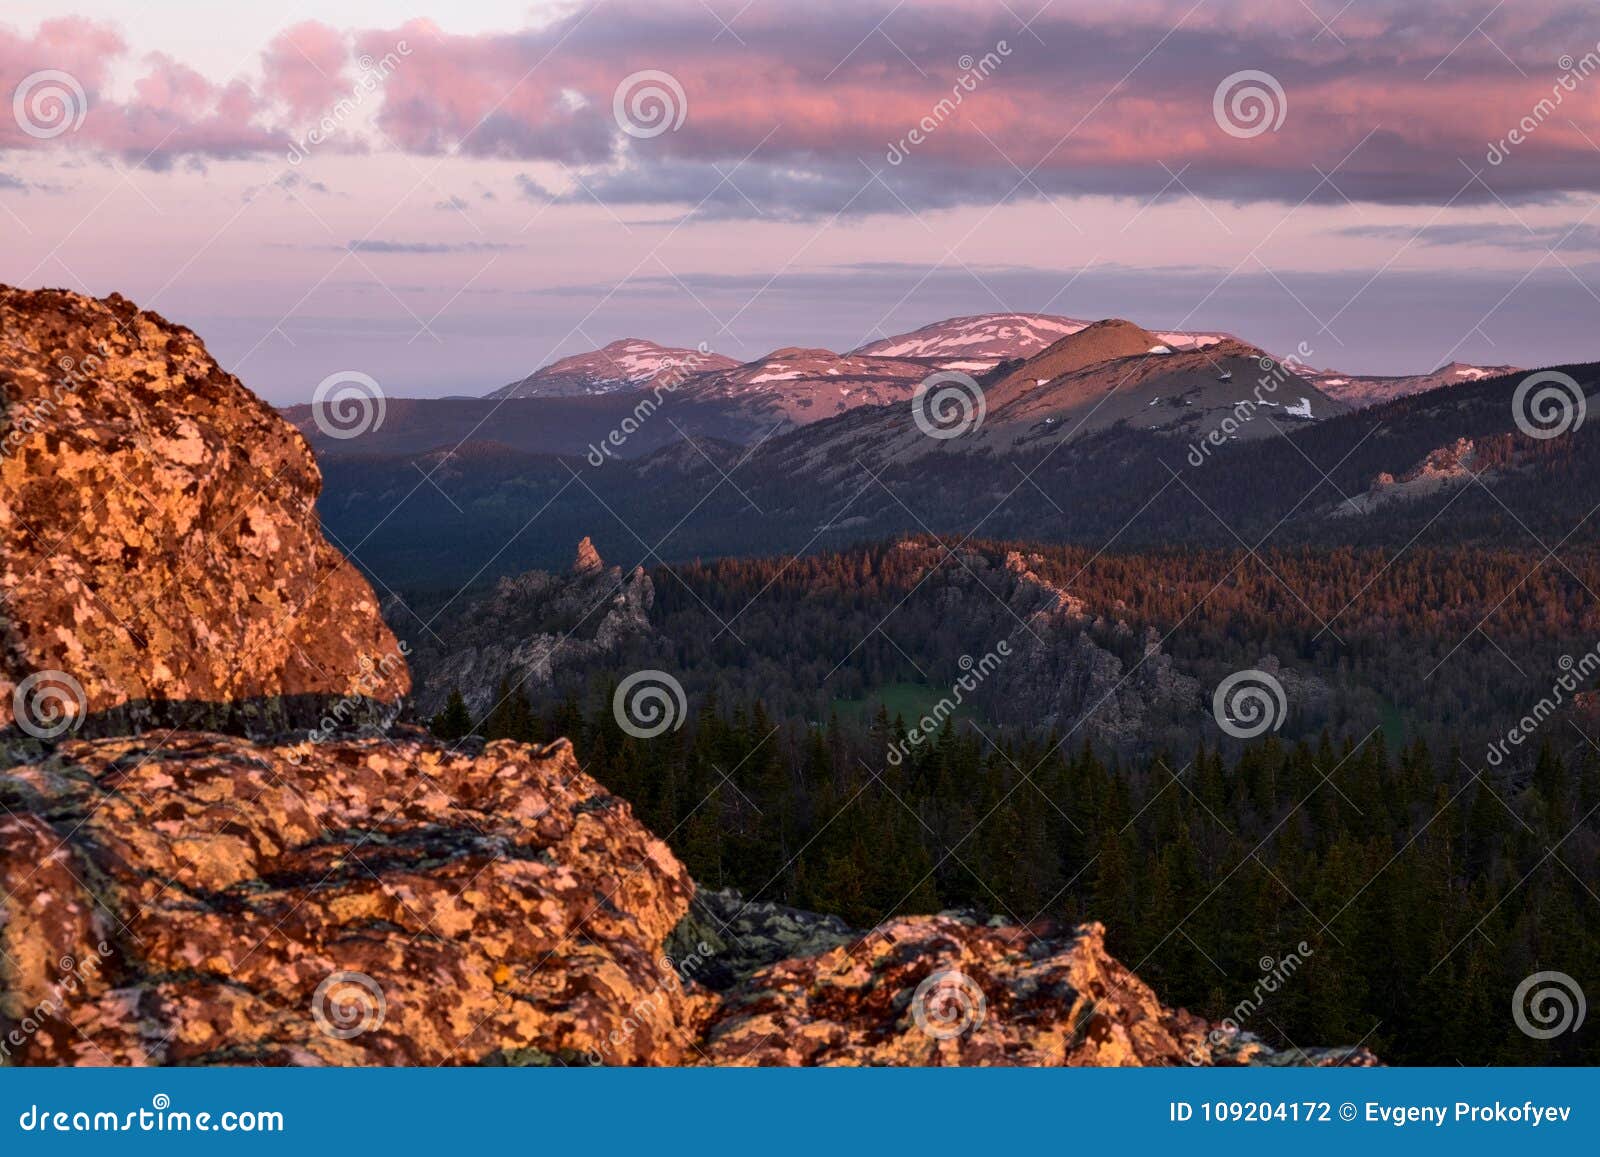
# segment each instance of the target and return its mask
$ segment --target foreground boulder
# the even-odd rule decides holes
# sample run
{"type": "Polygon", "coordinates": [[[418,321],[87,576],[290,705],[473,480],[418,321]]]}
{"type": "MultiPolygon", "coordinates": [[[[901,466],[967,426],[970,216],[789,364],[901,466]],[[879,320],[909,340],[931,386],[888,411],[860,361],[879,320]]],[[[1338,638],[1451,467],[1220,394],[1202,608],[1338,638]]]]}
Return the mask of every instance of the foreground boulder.
{"type": "Polygon", "coordinates": [[[387,703],[409,692],[409,675],[368,585],[323,537],[313,506],[322,481],[305,439],[212,359],[197,336],[115,295],[101,301],[62,291],[0,289],[0,641],[0,736],[53,739],[109,712],[93,731],[109,733],[162,722],[262,732],[315,723],[328,697],[387,703]]]}
{"type": "Polygon", "coordinates": [[[113,1065],[238,1063],[412,1065],[507,1063],[683,1064],[697,1060],[690,1031],[708,997],[690,995],[661,948],[687,910],[694,885],[668,849],[578,767],[564,741],[544,749],[498,742],[474,756],[415,739],[269,747],[212,735],[178,733],[159,746],[135,739],[67,743],[45,764],[0,771],[0,1044],[11,1063],[113,1065]]]}
{"type": "Polygon", "coordinates": [[[1103,926],[1095,922],[1072,929],[984,924],[967,915],[898,918],[851,942],[814,955],[788,959],[757,971],[730,989],[709,1023],[704,1053],[710,1063],[726,1065],[1008,1066],[1369,1065],[1376,1062],[1364,1049],[1334,1049],[1305,1054],[1277,1052],[1248,1036],[1219,1031],[1199,1016],[1164,1007],[1151,988],[1106,952],[1103,926]]]}
{"type": "Polygon", "coordinates": [[[861,941],[809,958],[787,960],[760,972],[733,991],[711,1028],[708,1054],[717,1063],[775,1065],[968,1065],[1089,1066],[1180,1065],[1206,1053],[1207,1021],[1163,1007],[1150,988],[1105,953],[1102,926],[1093,923],[1063,937],[1043,938],[1024,926],[990,927],[953,916],[901,918],[881,926],[861,941]]]}

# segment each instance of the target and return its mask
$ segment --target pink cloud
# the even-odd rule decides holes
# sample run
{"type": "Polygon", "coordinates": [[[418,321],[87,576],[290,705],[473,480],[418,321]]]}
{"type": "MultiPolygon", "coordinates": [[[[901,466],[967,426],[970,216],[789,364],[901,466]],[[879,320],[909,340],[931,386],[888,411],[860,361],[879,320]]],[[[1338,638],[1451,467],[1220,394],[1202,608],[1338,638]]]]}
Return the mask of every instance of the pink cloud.
{"type": "MultiPolygon", "coordinates": [[[[1001,5],[928,0],[900,7],[829,0],[804,6],[755,6],[738,15],[732,37],[699,5],[619,2],[579,10],[547,27],[512,33],[452,36],[426,20],[347,34],[312,21],[290,28],[264,49],[260,87],[218,86],[179,63],[156,55],[125,106],[100,100],[107,62],[126,50],[115,29],[71,19],[49,22],[30,40],[0,30],[0,79],[12,84],[38,67],[61,67],[81,80],[92,106],[82,130],[40,142],[0,122],[0,147],[84,147],[130,156],[241,156],[276,148],[286,130],[324,113],[385,61],[372,92],[381,146],[416,153],[559,161],[595,174],[589,183],[622,200],[694,198],[692,167],[743,165],[790,172],[802,193],[813,176],[847,187],[863,161],[891,177],[912,205],[989,199],[1029,177],[1025,192],[1152,195],[1182,170],[1185,184],[1210,197],[1296,201],[1302,197],[1442,201],[1458,193],[1488,152],[1554,91],[1556,58],[1596,47],[1567,35],[1586,9],[1561,0],[1503,6],[1479,28],[1481,14],[1390,0],[1349,8],[1325,28],[1309,9],[1256,0],[1195,6],[1188,0],[1137,0],[1102,8],[1046,6],[1028,28],[1001,5]],[[1282,128],[1243,140],[1222,130],[1213,115],[1213,94],[1224,76],[1247,69],[1271,73],[1288,107],[1282,128]],[[613,95],[626,76],[648,70],[668,72],[684,94],[687,113],[679,129],[639,140],[622,133],[613,114],[613,95]],[[993,68],[968,88],[957,87],[970,62],[987,57],[993,68]],[[1319,176],[1344,161],[1333,188],[1319,176]]],[[[1509,199],[1600,187],[1593,147],[1577,127],[1600,113],[1600,77],[1578,86],[1486,180],[1509,199]]],[[[1468,186],[1464,200],[1488,197],[1482,186],[1468,186]]]]}
{"type": "MultiPolygon", "coordinates": [[[[381,119],[384,131],[407,150],[599,163],[626,153],[644,193],[651,167],[665,162],[746,164],[883,167],[893,144],[911,157],[902,170],[989,190],[1018,167],[1049,192],[1116,192],[1145,196],[1169,183],[1167,171],[1189,167],[1189,182],[1222,197],[1298,200],[1360,144],[1338,181],[1350,197],[1386,200],[1446,199],[1468,179],[1460,159],[1482,169],[1488,144],[1504,135],[1552,88],[1559,49],[1552,28],[1578,27],[1576,8],[1558,2],[1507,7],[1475,32],[1479,17],[1412,4],[1377,4],[1340,18],[1330,33],[1308,12],[1254,0],[1203,7],[1152,0],[1100,10],[1046,8],[1027,31],[1001,8],[934,1],[898,9],[834,5],[752,8],[736,24],[740,43],[715,33],[693,6],[609,4],[531,33],[453,37],[425,24],[358,38],[366,49],[405,33],[418,43],[417,56],[388,84],[381,119]],[[636,143],[623,138],[612,118],[612,94],[624,77],[647,68],[668,71],[684,91],[689,111],[682,129],[636,143]],[[1289,111],[1281,130],[1242,140],[1219,129],[1212,96],[1224,76],[1246,69],[1268,70],[1280,82],[1289,111]],[[963,61],[987,54],[999,63],[951,108],[963,61]]],[[[1493,174],[1508,197],[1600,186],[1592,145],[1564,117],[1550,118],[1514,166],[1493,174]]],[[[1600,83],[1568,97],[1567,111],[1578,121],[1600,109],[1600,83]]],[[[1333,200],[1341,193],[1324,185],[1316,196],[1333,200]]],[[[1488,196],[1473,186],[1465,199],[1488,196]]]]}
{"type": "Polygon", "coordinates": [[[88,148],[161,170],[181,156],[232,157],[251,155],[278,146],[281,136],[257,122],[262,110],[258,96],[242,81],[219,87],[189,66],[157,52],[145,57],[146,71],[133,82],[131,100],[117,101],[105,96],[110,70],[127,52],[127,42],[114,27],[71,17],[43,23],[30,39],[0,26],[0,91],[10,94],[29,84],[20,117],[9,107],[0,116],[0,149],[88,148]]]}
{"type": "Polygon", "coordinates": [[[276,37],[263,54],[263,96],[286,106],[291,117],[297,123],[319,116],[350,89],[350,80],[344,75],[349,59],[349,49],[344,34],[323,24],[309,21],[297,25],[276,37]]]}
{"type": "Polygon", "coordinates": [[[25,115],[37,131],[53,132],[59,117],[73,120],[83,107],[94,103],[106,82],[111,63],[127,49],[117,29],[73,16],[44,21],[30,39],[0,24],[0,93],[9,99],[0,108],[0,149],[32,147],[38,142],[13,115],[10,99],[28,79],[46,71],[65,73],[83,94],[81,100],[69,85],[40,80],[29,92],[25,115]]]}

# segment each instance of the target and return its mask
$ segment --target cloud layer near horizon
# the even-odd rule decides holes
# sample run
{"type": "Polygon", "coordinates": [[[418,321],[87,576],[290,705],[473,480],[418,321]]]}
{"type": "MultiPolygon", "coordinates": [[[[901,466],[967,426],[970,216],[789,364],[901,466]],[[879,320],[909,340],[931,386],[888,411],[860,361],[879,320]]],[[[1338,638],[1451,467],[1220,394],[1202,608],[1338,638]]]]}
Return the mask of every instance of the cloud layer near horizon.
{"type": "Polygon", "coordinates": [[[325,147],[552,163],[566,167],[566,189],[545,196],[616,203],[699,204],[708,216],[809,216],[923,210],[1047,195],[1195,193],[1239,202],[1362,201],[1435,204],[1551,198],[1563,192],[1600,190],[1600,148],[1582,126],[1600,120],[1600,76],[1560,81],[1599,51],[1600,27],[1591,4],[1555,0],[1497,7],[1383,2],[1350,7],[1325,25],[1306,7],[1253,0],[1136,0],[1113,6],[1049,5],[1027,22],[1031,8],[934,0],[902,5],[833,1],[802,5],[756,3],[727,24],[699,3],[590,3],[539,29],[459,36],[420,20],[392,29],[344,30],[309,21],[282,32],[262,49],[252,80],[215,81],[159,52],[138,57],[131,90],[110,96],[112,67],[133,57],[123,30],[70,17],[45,21],[31,37],[0,26],[0,86],[8,93],[41,68],[68,72],[84,90],[88,108],[78,130],[40,140],[0,117],[0,149],[75,149],[145,168],[254,156],[278,160],[314,126],[335,123],[325,147]],[[667,73],[683,93],[681,126],[645,140],[620,131],[612,100],[623,78],[648,69],[667,73]],[[1268,73],[1282,88],[1283,124],[1248,139],[1221,130],[1212,103],[1222,78],[1245,69],[1268,73]],[[1498,166],[1484,160],[1527,117],[1538,125],[1498,166]]]}

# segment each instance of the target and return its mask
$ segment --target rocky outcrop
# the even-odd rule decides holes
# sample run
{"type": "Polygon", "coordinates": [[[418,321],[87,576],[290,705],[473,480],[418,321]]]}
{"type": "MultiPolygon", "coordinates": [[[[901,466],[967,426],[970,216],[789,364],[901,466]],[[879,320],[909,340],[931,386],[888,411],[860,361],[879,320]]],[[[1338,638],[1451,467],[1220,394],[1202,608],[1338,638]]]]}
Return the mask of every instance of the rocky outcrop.
{"type": "Polygon", "coordinates": [[[1030,622],[1046,627],[1065,619],[1088,617],[1088,608],[1085,602],[1064,587],[1042,578],[1033,568],[1044,564],[1043,556],[1036,554],[1024,555],[1016,551],[1007,551],[1003,561],[1004,568],[1016,577],[1016,589],[1009,603],[1020,617],[1030,622]]]}
{"type": "Polygon", "coordinates": [[[158,745],[140,738],[66,742],[46,761],[0,773],[0,1034],[7,1064],[193,1064],[1110,1065],[1372,1063],[1363,1051],[1282,1054],[1161,1003],[1147,986],[1105,952],[1102,927],[991,926],[958,914],[897,919],[863,936],[837,920],[717,893],[701,895],[671,851],[577,765],[565,742],[541,748],[502,742],[460,752],[417,737],[273,747],[216,735],[176,733],[158,745]]]}
{"type": "Polygon", "coordinates": [[[1415,467],[1398,477],[1388,472],[1379,473],[1366,491],[1346,498],[1331,509],[1331,516],[1340,518],[1366,514],[1392,503],[1414,501],[1430,497],[1467,482],[1482,472],[1492,480],[1494,475],[1476,468],[1478,455],[1476,445],[1471,439],[1459,438],[1452,443],[1432,450],[1415,467]]]}
{"type": "Polygon", "coordinates": [[[89,720],[102,733],[161,723],[267,732],[319,717],[326,697],[392,703],[409,690],[406,667],[366,582],[323,537],[313,508],[321,478],[304,439],[212,359],[194,334],[115,295],[100,301],[67,292],[0,289],[0,388],[5,393],[0,455],[0,742],[57,737],[89,720]]]}
{"type": "Polygon", "coordinates": [[[707,1054],[717,1063],[779,1065],[1178,1065],[1204,1048],[1209,1025],[1199,1018],[1163,1008],[1146,986],[1105,954],[1101,926],[1089,925],[1063,938],[1042,939],[1023,927],[991,928],[966,918],[938,916],[900,919],[881,926],[859,942],[812,957],[785,961],[757,974],[728,997],[710,1025],[707,1054]]]}
{"type": "Polygon", "coordinates": [[[586,575],[602,570],[604,566],[603,561],[589,536],[585,536],[578,544],[572,569],[574,574],[586,575]]]}
{"type": "Polygon", "coordinates": [[[682,1064],[696,1059],[689,1032],[708,997],[686,991],[662,959],[662,944],[687,911],[693,886],[681,863],[617,800],[579,770],[565,742],[544,749],[498,742],[475,754],[412,739],[272,747],[211,735],[179,732],[157,745],[137,738],[66,743],[46,762],[0,773],[0,1032],[13,1064],[378,1064],[553,1063],[682,1064]]]}
{"type": "MultiPolygon", "coordinates": [[[[996,566],[981,551],[961,551],[958,566],[946,568],[947,587],[940,596],[952,622],[969,615],[974,604],[987,609],[986,600],[999,600],[1010,612],[1003,621],[1010,653],[977,693],[995,720],[1067,734],[1076,733],[1128,752],[1162,737],[1162,727],[1171,719],[1191,719],[1199,699],[1200,682],[1179,670],[1162,648],[1160,633],[1147,626],[1139,648],[1133,628],[1117,614],[1123,607],[1094,608],[1064,585],[1039,573],[1047,566],[1042,555],[1008,551],[996,566]]],[[[924,555],[930,568],[940,567],[943,552],[914,541],[899,543],[898,549],[924,555]]]]}
{"type": "Polygon", "coordinates": [[[1202,1018],[1163,1006],[1151,989],[1105,951],[1103,926],[1091,923],[1073,929],[984,924],[969,916],[949,914],[897,919],[846,945],[805,957],[789,959],[759,971],[726,994],[710,1019],[703,1051],[711,1063],[731,1065],[890,1065],[1155,1066],[1231,1064],[1372,1064],[1371,1055],[1359,1049],[1280,1054],[1253,1039],[1218,1033],[1202,1018]]]}
{"type": "Polygon", "coordinates": [[[535,571],[500,580],[492,594],[454,604],[432,618],[395,600],[384,608],[396,632],[411,641],[410,658],[416,680],[415,706],[426,717],[441,709],[452,690],[459,690],[474,718],[481,718],[499,701],[501,684],[532,694],[550,687],[561,671],[584,670],[630,641],[654,633],[648,616],[656,598],[652,578],[639,566],[625,575],[620,567],[607,567],[587,536],[578,547],[570,573],[535,571]]]}

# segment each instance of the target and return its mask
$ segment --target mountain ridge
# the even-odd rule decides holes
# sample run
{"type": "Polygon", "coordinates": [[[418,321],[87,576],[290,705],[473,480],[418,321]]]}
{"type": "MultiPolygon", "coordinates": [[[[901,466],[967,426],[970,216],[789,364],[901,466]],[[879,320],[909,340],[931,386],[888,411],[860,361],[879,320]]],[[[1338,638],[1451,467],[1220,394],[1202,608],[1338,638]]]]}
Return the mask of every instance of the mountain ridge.
{"type": "Polygon", "coordinates": [[[666,347],[644,338],[620,338],[592,351],[571,355],[553,362],[523,378],[483,395],[490,400],[516,398],[588,396],[642,389],[665,383],[675,385],[693,374],[735,367],[739,362],[705,348],[693,349],[666,347]]]}

